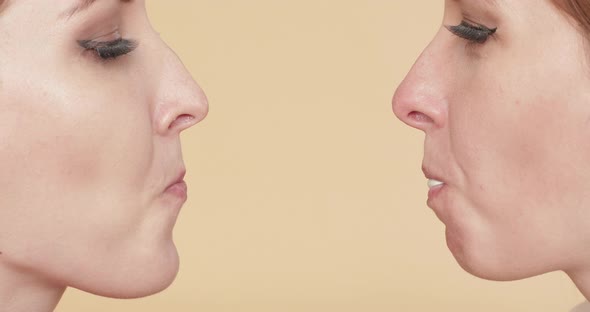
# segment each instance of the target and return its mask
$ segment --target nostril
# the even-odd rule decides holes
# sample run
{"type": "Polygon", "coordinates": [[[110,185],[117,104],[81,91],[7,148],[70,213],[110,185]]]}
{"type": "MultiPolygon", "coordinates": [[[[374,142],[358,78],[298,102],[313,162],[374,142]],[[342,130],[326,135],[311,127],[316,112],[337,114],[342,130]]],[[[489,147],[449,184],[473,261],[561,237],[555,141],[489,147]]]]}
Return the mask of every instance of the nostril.
{"type": "Polygon", "coordinates": [[[187,126],[187,125],[191,125],[195,119],[195,117],[191,115],[187,114],[184,114],[179,116],[170,124],[169,129],[171,129],[181,127],[183,128],[187,126]]]}
{"type": "Polygon", "coordinates": [[[433,119],[426,115],[422,113],[415,111],[413,111],[408,114],[408,118],[412,121],[416,123],[422,124],[427,123],[433,123],[433,119]]]}

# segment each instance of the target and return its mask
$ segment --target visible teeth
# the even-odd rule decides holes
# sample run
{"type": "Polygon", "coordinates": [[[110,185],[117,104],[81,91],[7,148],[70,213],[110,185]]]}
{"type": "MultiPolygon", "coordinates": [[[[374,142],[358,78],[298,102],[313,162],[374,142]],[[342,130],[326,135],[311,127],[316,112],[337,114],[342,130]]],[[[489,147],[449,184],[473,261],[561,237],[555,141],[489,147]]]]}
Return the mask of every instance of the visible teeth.
{"type": "Polygon", "coordinates": [[[439,181],[431,179],[429,180],[428,180],[427,184],[429,188],[430,189],[434,188],[438,186],[440,186],[444,184],[444,182],[439,181]]]}

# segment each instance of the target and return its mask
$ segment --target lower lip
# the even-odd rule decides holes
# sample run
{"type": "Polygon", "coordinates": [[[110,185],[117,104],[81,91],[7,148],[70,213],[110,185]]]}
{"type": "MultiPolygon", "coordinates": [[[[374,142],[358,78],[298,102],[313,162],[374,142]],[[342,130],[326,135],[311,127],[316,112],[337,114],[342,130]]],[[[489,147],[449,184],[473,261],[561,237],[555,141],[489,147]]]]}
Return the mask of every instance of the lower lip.
{"type": "Polygon", "coordinates": [[[187,200],[187,185],[185,181],[181,181],[170,186],[165,190],[165,193],[170,194],[183,200],[187,200]]]}
{"type": "Polygon", "coordinates": [[[429,189],[428,196],[429,201],[432,200],[433,200],[438,196],[439,196],[441,192],[445,189],[446,185],[447,184],[443,184],[429,189]]]}
{"type": "Polygon", "coordinates": [[[436,214],[439,219],[444,223],[446,218],[444,215],[443,210],[444,202],[441,201],[443,193],[447,188],[446,183],[432,188],[429,190],[428,195],[427,206],[431,208],[436,214]]]}

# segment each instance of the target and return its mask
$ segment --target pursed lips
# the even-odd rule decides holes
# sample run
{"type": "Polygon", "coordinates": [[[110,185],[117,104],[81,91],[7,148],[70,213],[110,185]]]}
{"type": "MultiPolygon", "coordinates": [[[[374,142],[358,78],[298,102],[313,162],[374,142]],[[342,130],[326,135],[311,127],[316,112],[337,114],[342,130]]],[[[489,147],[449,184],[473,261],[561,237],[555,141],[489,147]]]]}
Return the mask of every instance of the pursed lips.
{"type": "Polygon", "coordinates": [[[441,176],[434,174],[430,169],[423,165],[422,170],[425,176],[428,180],[427,184],[430,190],[444,185],[445,183],[441,176]]]}
{"type": "Polygon", "coordinates": [[[176,205],[174,206],[180,208],[185,201],[187,200],[188,196],[188,187],[184,179],[186,171],[183,169],[178,172],[176,177],[167,187],[164,191],[164,194],[171,195],[179,200],[180,205],[176,205]]]}
{"type": "Polygon", "coordinates": [[[175,179],[170,182],[166,188],[166,190],[172,187],[177,184],[182,183],[184,182],[184,178],[186,173],[186,170],[183,168],[179,170],[175,177],[175,179]]]}
{"type": "Polygon", "coordinates": [[[429,179],[427,182],[427,185],[429,189],[433,189],[440,186],[444,185],[444,182],[433,179],[429,179]]]}

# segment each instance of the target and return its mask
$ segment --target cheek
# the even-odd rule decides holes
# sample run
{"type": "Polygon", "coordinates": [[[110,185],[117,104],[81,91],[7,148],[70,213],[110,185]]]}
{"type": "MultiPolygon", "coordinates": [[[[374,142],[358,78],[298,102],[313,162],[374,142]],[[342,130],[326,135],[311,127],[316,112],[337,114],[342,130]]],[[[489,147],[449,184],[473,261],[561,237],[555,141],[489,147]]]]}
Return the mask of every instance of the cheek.
{"type": "MultiPolygon", "coordinates": [[[[559,258],[573,249],[568,242],[577,241],[575,227],[583,228],[579,220],[579,207],[586,205],[580,197],[588,189],[589,173],[584,169],[590,156],[587,140],[590,134],[588,130],[589,102],[582,97],[583,84],[556,84],[553,79],[528,79],[522,76],[512,81],[504,80],[488,87],[466,92],[452,102],[455,106],[449,110],[449,124],[451,153],[463,176],[458,203],[462,212],[468,211],[469,218],[462,223],[470,237],[476,237],[481,247],[473,247],[476,252],[502,263],[501,267],[508,268],[513,258],[530,259],[527,255],[536,254],[538,261],[528,262],[522,272],[542,272],[548,266],[540,267],[539,263],[550,264],[563,263],[568,260],[559,258]],[[505,88],[501,85],[521,87],[516,89],[505,88]]],[[[560,75],[558,71],[544,77],[556,77],[558,82],[560,75]]]]}
{"type": "MultiPolygon", "coordinates": [[[[560,176],[559,170],[554,170],[559,160],[554,150],[557,138],[552,131],[559,127],[550,126],[550,116],[540,111],[533,113],[520,101],[496,96],[492,99],[483,97],[469,102],[470,109],[457,111],[450,123],[451,139],[451,150],[455,160],[461,169],[463,180],[462,188],[467,196],[487,206],[494,207],[493,211],[482,211],[483,214],[497,214],[502,207],[509,206],[514,213],[520,206],[520,202],[528,201],[538,196],[548,197],[553,191],[544,184],[560,176]]],[[[544,105],[538,101],[533,101],[535,105],[544,105]]]]}
{"type": "MultiPolygon", "coordinates": [[[[109,99],[92,96],[81,96],[85,101],[55,96],[57,90],[64,90],[63,86],[45,86],[43,90],[26,94],[4,89],[0,97],[3,109],[0,115],[0,173],[0,208],[0,246],[6,253],[19,254],[25,259],[31,258],[28,250],[36,240],[35,252],[48,255],[60,252],[60,246],[66,246],[68,251],[63,254],[75,256],[91,242],[97,249],[105,239],[113,242],[124,238],[141,220],[141,214],[147,203],[142,196],[153,156],[151,133],[148,108],[137,102],[113,97],[109,99]]],[[[69,94],[76,94],[76,90],[70,90],[69,94]]]]}
{"type": "Polygon", "coordinates": [[[29,179],[28,183],[43,183],[48,188],[56,186],[73,191],[79,191],[98,186],[106,180],[127,177],[135,171],[140,171],[137,167],[146,166],[149,146],[149,142],[134,134],[143,131],[145,138],[146,127],[134,117],[124,120],[123,116],[135,116],[139,114],[129,114],[104,107],[101,103],[53,100],[41,97],[28,97],[9,104],[14,110],[2,114],[2,142],[1,147],[4,171],[12,173],[10,180],[29,179]]]}
{"type": "Polygon", "coordinates": [[[56,185],[74,191],[95,180],[98,175],[98,169],[92,165],[98,163],[97,159],[96,146],[100,141],[93,132],[83,128],[82,123],[69,118],[73,115],[59,110],[60,104],[41,97],[30,96],[21,98],[17,101],[4,101],[11,109],[2,113],[2,137],[1,152],[3,172],[10,172],[12,179],[4,180],[3,187],[14,188],[22,188],[26,185],[44,184],[45,188],[36,190],[41,192],[46,188],[52,189],[56,185]]]}
{"type": "Polygon", "coordinates": [[[587,164],[590,157],[588,121],[590,109],[588,66],[579,61],[586,59],[585,51],[579,47],[580,38],[561,17],[557,20],[546,19],[553,26],[539,38],[537,30],[525,25],[526,19],[519,21],[519,27],[511,27],[510,38],[491,42],[481,50],[480,58],[469,58],[473,66],[465,66],[465,54],[454,64],[457,69],[447,91],[449,107],[448,114],[450,165],[458,172],[452,210],[454,219],[448,230],[449,244],[467,266],[486,278],[514,279],[542,273],[562,267],[570,260],[565,258],[584,248],[579,239],[588,227],[580,216],[580,209],[590,204],[584,195],[590,187],[590,174],[587,164]]]}

